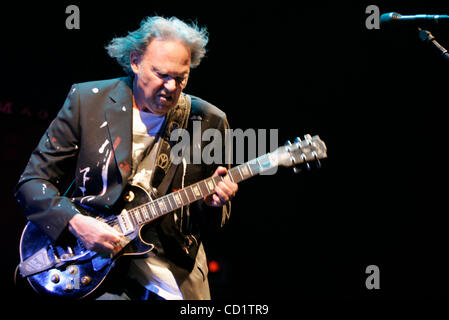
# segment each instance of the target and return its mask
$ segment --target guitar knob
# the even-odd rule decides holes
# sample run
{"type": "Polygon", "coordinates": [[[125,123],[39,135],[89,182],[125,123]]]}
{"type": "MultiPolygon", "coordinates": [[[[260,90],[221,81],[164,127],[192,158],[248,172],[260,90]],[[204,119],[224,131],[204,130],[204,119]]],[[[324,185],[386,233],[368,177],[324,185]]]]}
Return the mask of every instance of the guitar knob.
{"type": "Polygon", "coordinates": [[[290,146],[291,144],[291,143],[288,139],[284,145],[286,146],[290,146]]]}
{"type": "Polygon", "coordinates": [[[64,290],[64,292],[68,293],[72,291],[73,290],[73,286],[69,283],[67,284],[66,285],[63,290],[64,290]]]}
{"type": "Polygon", "coordinates": [[[296,143],[300,143],[301,141],[302,140],[298,137],[296,137],[294,141],[296,143]]]}
{"type": "Polygon", "coordinates": [[[55,283],[55,284],[59,282],[60,280],[60,278],[58,274],[53,274],[51,277],[51,282],[55,283]]]}
{"type": "Polygon", "coordinates": [[[79,269],[75,266],[69,266],[67,269],[67,271],[71,274],[76,274],[78,270],[79,269]]]}
{"type": "Polygon", "coordinates": [[[124,198],[127,202],[131,202],[133,201],[135,196],[133,192],[131,191],[129,191],[127,195],[124,196],[124,198]]]}
{"type": "Polygon", "coordinates": [[[80,280],[82,285],[86,286],[87,285],[91,283],[91,278],[88,276],[83,276],[80,280]]]}

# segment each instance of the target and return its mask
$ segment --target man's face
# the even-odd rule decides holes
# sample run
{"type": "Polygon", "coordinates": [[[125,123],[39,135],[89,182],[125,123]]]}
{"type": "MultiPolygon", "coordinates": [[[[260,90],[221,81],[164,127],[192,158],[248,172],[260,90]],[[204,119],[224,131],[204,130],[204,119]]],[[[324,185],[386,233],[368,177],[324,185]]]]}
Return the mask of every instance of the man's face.
{"type": "Polygon", "coordinates": [[[131,53],[131,66],[135,76],[134,89],[134,95],[137,105],[143,110],[147,109],[153,113],[159,115],[163,115],[176,105],[182,91],[186,86],[190,70],[190,66],[191,58],[189,49],[180,41],[172,40],[164,40],[154,39],[147,47],[143,55],[140,55],[135,52],[131,53]]]}

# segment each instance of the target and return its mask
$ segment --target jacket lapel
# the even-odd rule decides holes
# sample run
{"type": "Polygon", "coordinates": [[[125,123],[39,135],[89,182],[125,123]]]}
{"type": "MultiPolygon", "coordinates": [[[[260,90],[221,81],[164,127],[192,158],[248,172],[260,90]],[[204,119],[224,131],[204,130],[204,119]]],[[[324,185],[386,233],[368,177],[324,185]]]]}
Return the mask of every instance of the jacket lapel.
{"type": "Polygon", "coordinates": [[[107,126],[114,152],[114,157],[122,177],[122,185],[126,184],[131,171],[132,125],[132,77],[122,78],[116,87],[109,93],[109,101],[105,108],[105,118],[107,122],[107,126]]]}

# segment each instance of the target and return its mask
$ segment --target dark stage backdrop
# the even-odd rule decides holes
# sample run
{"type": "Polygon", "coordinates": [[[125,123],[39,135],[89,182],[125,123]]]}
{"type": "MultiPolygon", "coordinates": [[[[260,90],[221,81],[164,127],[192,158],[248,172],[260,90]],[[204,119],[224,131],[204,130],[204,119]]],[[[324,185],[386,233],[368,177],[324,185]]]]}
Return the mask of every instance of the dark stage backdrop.
{"type": "MultiPolygon", "coordinates": [[[[241,183],[238,195],[233,201],[231,221],[220,234],[209,234],[205,240],[209,259],[220,263],[220,271],[209,275],[213,298],[262,300],[312,298],[392,298],[447,297],[447,194],[447,92],[449,64],[432,48],[420,41],[415,27],[383,26],[378,30],[368,30],[365,25],[367,5],[377,4],[382,12],[396,11],[405,14],[428,13],[449,13],[449,7],[434,5],[427,1],[420,5],[405,4],[395,5],[363,1],[359,4],[291,4],[276,1],[251,4],[225,2],[185,5],[144,2],[129,3],[60,1],[56,3],[9,4],[0,8],[0,104],[1,168],[2,232],[1,285],[15,300],[27,295],[22,289],[13,290],[13,273],[18,260],[18,245],[22,229],[26,222],[22,210],[13,197],[13,189],[33,149],[62,104],[72,83],[124,76],[123,70],[106,54],[104,47],[111,38],[135,29],[145,16],[156,14],[194,20],[208,28],[210,36],[207,56],[199,67],[193,71],[186,92],[199,96],[224,110],[233,128],[278,129],[279,144],[307,133],[320,135],[328,146],[328,158],[321,169],[294,175],[291,169],[280,169],[277,175],[257,177],[241,183]],[[74,3],[80,8],[80,30],[70,30],[65,27],[66,7],[74,3]],[[367,290],[366,283],[366,267],[376,265],[380,271],[380,289],[367,290]]],[[[443,46],[449,47],[448,23],[428,26],[443,46]]]]}

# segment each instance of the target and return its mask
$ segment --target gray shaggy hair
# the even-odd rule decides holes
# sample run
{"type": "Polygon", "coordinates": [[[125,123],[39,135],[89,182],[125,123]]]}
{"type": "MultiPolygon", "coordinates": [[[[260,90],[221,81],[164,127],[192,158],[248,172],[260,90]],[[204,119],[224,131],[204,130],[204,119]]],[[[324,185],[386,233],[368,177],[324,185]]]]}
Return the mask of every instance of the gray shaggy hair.
{"type": "Polygon", "coordinates": [[[208,35],[206,27],[200,28],[194,23],[188,24],[175,17],[165,18],[158,16],[146,17],[140,24],[140,28],[134,31],[130,32],[124,37],[117,37],[111,40],[105,48],[110,56],[118,62],[128,74],[132,74],[130,59],[131,52],[136,51],[140,56],[144,53],[147,46],[153,39],[172,40],[180,40],[190,49],[191,55],[191,68],[197,67],[200,63],[206,52],[205,48],[208,41],[208,35]]]}

